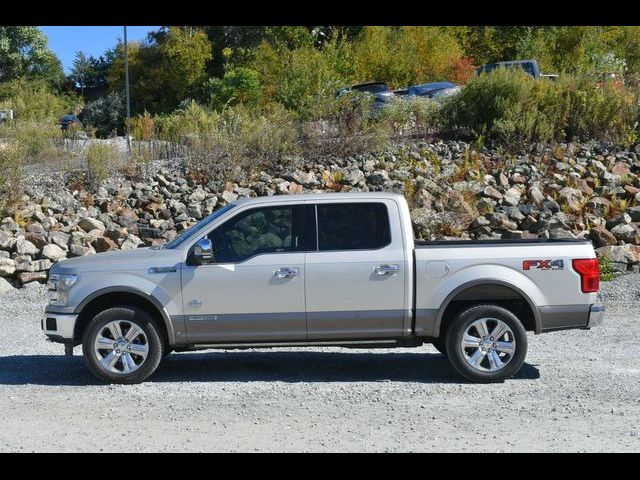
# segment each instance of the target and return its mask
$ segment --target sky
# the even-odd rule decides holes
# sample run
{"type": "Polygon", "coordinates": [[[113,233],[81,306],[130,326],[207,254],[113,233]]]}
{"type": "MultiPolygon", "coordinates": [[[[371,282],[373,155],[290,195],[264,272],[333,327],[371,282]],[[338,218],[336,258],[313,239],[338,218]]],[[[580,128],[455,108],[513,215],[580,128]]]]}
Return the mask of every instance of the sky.
{"type": "MultiPolygon", "coordinates": [[[[123,26],[41,26],[40,29],[48,36],[48,46],[58,57],[61,61],[66,75],[70,72],[76,51],[82,51],[89,56],[98,57],[108,49],[117,45],[119,38],[123,39],[123,26]]],[[[143,40],[149,31],[158,30],[160,26],[127,26],[127,33],[128,41],[143,40]]]]}

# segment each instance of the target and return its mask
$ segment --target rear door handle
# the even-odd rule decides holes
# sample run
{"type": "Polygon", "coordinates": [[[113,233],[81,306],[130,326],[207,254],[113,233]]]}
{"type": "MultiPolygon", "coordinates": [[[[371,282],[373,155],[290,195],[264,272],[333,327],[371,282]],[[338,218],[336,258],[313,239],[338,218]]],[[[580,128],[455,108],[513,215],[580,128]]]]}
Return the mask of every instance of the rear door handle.
{"type": "Polygon", "coordinates": [[[274,276],[279,279],[292,278],[297,276],[299,271],[298,268],[288,267],[285,267],[281,268],[275,269],[274,276]]]}
{"type": "Polygon", "coordinates": [[[391,276],[399,272],[399,266],[394,264],[388,265],[390,264],[384,264],[382,265],[378,265],[374,270],[374,274],[378,275],[379,276],[391,276]]]}

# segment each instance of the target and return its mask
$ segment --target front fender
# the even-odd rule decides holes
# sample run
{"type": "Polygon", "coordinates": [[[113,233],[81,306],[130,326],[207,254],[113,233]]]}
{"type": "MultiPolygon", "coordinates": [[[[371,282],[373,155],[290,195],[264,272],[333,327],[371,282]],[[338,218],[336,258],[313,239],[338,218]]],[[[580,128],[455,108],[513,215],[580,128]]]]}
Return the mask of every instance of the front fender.
{"type": "Polygon", "coordinates": [[[181,318],[181,297],[179,293],[179,273],[174,272],[164,274],[164,278],[160,275],[152,281],[134,273],[110,274],[102,277],[88,278],[84,275],[77,289],[73,289],[69,304],[74,305],[73,313],[78,314],[92,301],[106,294],[121,293],[134,294],[152,303],[160,313],[166,327],[169,343],[174,345],[177,336],[182,336],[184,332],[184,325],[174,325],[172,318],[181,318]]]}

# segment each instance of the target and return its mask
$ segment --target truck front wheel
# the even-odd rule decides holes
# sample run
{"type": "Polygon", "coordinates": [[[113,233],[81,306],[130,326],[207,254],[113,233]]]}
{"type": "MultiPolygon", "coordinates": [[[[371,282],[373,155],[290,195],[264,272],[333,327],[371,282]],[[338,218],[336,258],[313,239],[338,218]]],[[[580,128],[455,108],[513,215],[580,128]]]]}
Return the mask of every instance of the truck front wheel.
{"type": "Polygon", "coordinates": [[[157,368],[162,358],[163,350],[159,330],[151,316],[146,311],[133,307],[116,307],[105,310],[92,319],[87,328],[83,340],[83,353],[86,365],[93,375],[104,382],[126,384],[140,383],[150,376],[157,368]]]}
{"type": "Polygon", "coordinates": [[[527,350],[527,341],[526,332],[522,324],[514,314],[507,309],[494,305],[477,305],[461,312],[448,327],[446,339],[446,350],[450,361],[455,370],[467,379],[474,382],[483,383],[500,382],[514,375],[521,367],[524,362],[527,350]]]}

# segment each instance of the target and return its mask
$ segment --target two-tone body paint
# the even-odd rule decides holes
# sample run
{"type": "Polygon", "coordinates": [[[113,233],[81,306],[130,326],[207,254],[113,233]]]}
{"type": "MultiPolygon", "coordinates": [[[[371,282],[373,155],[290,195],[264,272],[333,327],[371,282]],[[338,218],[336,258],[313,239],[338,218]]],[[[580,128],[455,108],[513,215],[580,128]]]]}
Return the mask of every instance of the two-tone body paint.
{"type": "Polygon", "coordinates": [[[561,326],[563,312],[583,311],[596,302],[596,294],[581,294],[579,276],[571,267],[571,258],[595,258],[592,246],[586,242],[521,244],[508,242],[497,244],[455,243],[429,246],[415,245],[408,206],[403,195],[373,192],[368,193],[296,195],[243,199],[231,210],[220,216],[198,235],[174,249],[141,249],[101,254],[62,261],[53,267],[52,273],[76,273],[80,278],[72,289],[68,307],[48,307],[48,311],[64,314],[78,314],[87,303],[102,294],[117,291],[136,293],[157,305],[167,326],[170,343],[183,345],[233,342],[346,340],[438,336],[442,313],[455,293],[474,285],[505,285],[524,296],[534,311],[537,333],[544,331],[544,319],[551,311],[557,317],[556,326],[561,326]],[[246,209],[278,205],[310,205],[333,202],[383,202],[387,207],[391,231],[391,244],[376,250],[326,252],[312,251],[259,255],[238,264],[187,266],[187,256],[194,243],[210,231],[246,209]],[[562,260],[563,269],[523,269],[523,260],[544,259],[562,260]],[[280,282],[272,273],[281,268],[294,268],[298,273],[280,282]],[[377,267],[392,267],[396,270],[390,275],[374,276],[377,267]]]}

